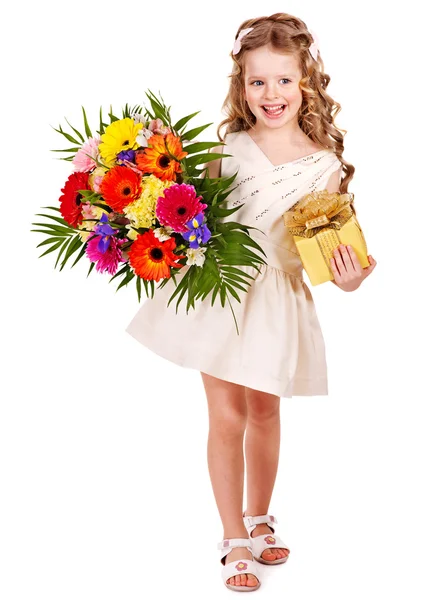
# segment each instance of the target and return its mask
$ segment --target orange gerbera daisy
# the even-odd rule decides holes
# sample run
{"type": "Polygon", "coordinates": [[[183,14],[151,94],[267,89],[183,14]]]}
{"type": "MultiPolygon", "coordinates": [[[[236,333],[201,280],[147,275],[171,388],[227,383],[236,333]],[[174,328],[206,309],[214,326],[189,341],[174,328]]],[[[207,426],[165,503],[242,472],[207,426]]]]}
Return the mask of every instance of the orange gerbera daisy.
{"type": "Polygon", "coordinates": [[[161,180],[176,180],[176,173],[180,173],[182,169],[179,161],[183,159],[189,153],[182,150],[181,139],[170,132],[166,135],[155,134],[148,139],[148,147],[138,152],[135,157],[137,166],[143,173],[151,173],[161,180]]]}
{"type": "Polygon", "coordinates": [[[111,168],[104,176],[100,185],[100,192],[107,204],[116,212],[122,212],[124,208],[139,197],[142,193],[141,178],[141,174],[135,172],[131,169],[125,166],[118,165],[111,168]]]}
{"type": "Polygon", "coordinates": [[[172,253],[176,246],[176,240],[172,237],[166,241],[160,241],[154,234],[153,230],[149,230],[143,234],[137,236],[129,250],[129,262],[137,275],[146,280],[154,280],[157,282],[162,278],[166,279],[170,277],[170,266],[177,268],[185,266],[176,262],[174,262],[186,256],[172,253]]]}

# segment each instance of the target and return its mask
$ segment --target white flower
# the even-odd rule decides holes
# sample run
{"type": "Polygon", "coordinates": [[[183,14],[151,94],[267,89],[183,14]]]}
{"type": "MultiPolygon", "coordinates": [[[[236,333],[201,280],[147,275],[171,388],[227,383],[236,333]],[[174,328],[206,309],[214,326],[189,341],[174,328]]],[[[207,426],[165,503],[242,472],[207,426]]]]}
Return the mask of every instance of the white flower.
{"type": "Polygon", "coordinates": [[[192,248],[189,248],[185,251],[188,258],[186,264],[191,265],[203,266],[205,259],[204,252],[205,254],[206,248],[204,247],[200,247],[196,249],[192,248]]]}
{"type": "Polygon", "coordinates": [[[132,120],[133,119],[135,123],[142,123],[144,126],[146,122],[146,118],[143,114],[139,113],[135,113],[131,114],[131,116],[132,120]]]}
{"type": "Polygon", "coordinates": [[[148,129],[142,128],[136,137],[136,141],[139,147],[148,147],[148,142],[147,140],[154,135],[153,132],[148,129]]]}
{"type": "Polygon", "coordinates": [[[156,228],[153,230],[155,237],[161,241],[165,241],[169,239],[174,230],[170,227],[166,226],[167,227],[162,227],[156,228]]]}

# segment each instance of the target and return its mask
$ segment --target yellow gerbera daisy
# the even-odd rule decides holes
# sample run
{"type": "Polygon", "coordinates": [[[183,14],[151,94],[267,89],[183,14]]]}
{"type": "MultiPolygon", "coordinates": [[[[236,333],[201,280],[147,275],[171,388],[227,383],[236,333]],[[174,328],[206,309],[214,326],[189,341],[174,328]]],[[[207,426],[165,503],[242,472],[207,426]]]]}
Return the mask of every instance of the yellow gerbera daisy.
{"type": "Polygon", "coordinates": [[[98,148],[104,163],[108,166],[114,163],[119,152],[126,150],[139,148],[136,139],[140,131],[143,127],[143,123],[135,123],[133,119],[129,118],[126,118],[112,122],[106,129],[105,132],[101,137],[102,143],[99,144],[98,148]]]}

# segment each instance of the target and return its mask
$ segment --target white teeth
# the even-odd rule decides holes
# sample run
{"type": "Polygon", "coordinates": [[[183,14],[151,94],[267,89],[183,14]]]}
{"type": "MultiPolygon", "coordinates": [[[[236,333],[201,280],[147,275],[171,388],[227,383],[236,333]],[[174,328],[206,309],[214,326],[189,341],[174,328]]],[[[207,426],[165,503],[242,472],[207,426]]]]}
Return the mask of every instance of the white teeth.
{"type": "Polygon", "coordinates": [[[263,105],[263,109],[264,109],[266,113],[270,113],[273,116],[277,116],[281,115],[284,109],[284,105],[279,105],[276,107],[267,107],[263,105]]]}

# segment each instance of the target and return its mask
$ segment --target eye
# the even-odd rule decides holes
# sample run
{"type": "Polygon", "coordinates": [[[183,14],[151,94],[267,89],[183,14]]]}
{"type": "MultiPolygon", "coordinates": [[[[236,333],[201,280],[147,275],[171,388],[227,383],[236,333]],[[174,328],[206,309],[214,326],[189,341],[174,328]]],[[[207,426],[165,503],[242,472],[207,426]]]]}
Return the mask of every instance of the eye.
{"type": "MultiPolygon", "coordinates": [[[[283,78],[279,81],[285,81],[290,82],[292,81],[288,78],[283,78]]],[[[261,81],[259,80],[257,80],[251,83],[251,85],[253,85],[261,81]]],[[[256,86],[254,87],[258,87],[260,86],[256,86]]]]}

